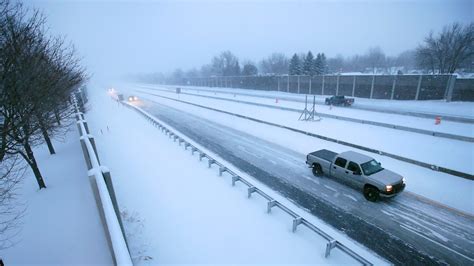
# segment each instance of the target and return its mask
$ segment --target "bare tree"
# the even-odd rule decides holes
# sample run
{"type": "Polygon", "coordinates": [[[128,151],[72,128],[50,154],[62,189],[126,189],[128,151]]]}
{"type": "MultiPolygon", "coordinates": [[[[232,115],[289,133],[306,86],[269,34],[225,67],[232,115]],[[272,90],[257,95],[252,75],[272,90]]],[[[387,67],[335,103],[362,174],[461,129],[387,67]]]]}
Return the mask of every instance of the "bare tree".
{"type": "Polygon", "coordinates": [[[284,54],[280,53],[273,53],[268,57],[260,61],[259,66],[262,74],[270,74],[279,75],[288,74],[289,64],[289,60],[284,54]]]}
{"type": "Polygon", "coordinates": [[[17,197],[17,191],[19,187],[19,184],[22,179],[25,169],[22,165],[17,156],[12,156],[5,159],[1,162],[0,173],[0,250],[8,248],[15,244],[15,237],[19,231],[20,219],[23,215],[25,210],[24,205],[20,203],[17,197]]]}
{"type": "Polygon", "coordinates": [[[2,140],[0,154],[0,161],[6,156],[20,155],[25,160],[32,170],[40,188],[47,188],[33,152],[33,147],[46,142],[51,153],[55,153],[51,142],[50,135],[56,133],[62,129],[60,121],[72,114],[71,108],[66,104],[70,94],[84,79],[83,71],[74,57],[74,50],[66,47],[61,39],[53,39],[46,37],[43,27],[45,18],[37,12],[29,12],[16,5],[11,11],[5,12],[0,29],[0,114],[4,119],[3,129],[1,133],[2,140]]]}
{"type": "Polygon", "coordinates": [[[438,73],[442,74],[449,73],[454,73],[458,67],[474,56],[474,23],[463,26],[459,23],[455,23],[444,27],[442,31],[436,36],[432,32],[425,38],[424,43],[417,48],[416,55],[416,59],[419,66],[430,71],[432,73],[438,73]]]}

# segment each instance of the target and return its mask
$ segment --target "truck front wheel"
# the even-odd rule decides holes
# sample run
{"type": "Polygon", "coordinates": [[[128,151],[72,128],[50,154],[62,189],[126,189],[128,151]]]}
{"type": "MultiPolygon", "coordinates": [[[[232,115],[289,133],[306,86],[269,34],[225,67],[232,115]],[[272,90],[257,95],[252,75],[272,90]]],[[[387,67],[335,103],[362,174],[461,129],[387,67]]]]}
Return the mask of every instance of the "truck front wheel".
{"type": "Polygon", "coordinates": [[[377,201],[379,197],[379,193],[378,189],[372,186],[366,186],[364,189],[364,197],[369,201],[373,202],[377,201]]]}
{"type": "Polygon", "coordinates": [[[322,176],[323,174],[322,168],[321,165],[317,164],[316,164],[314,165],[313,166],[312,171],[314,176],[322,176]]]}

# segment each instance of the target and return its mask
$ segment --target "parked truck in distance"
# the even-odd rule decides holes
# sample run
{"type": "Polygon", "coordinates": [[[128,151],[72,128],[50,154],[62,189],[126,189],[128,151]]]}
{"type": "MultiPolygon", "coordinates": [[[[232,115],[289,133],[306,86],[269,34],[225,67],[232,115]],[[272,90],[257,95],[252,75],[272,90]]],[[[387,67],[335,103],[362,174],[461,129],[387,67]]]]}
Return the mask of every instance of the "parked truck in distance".
{"type": "Polygon", "coordinates": [[[405,189],[405,178],[398,174],[389,170],[383,168],[380,163],[370,157],[353,151],[349,151],[338,154],[328,150],[323,149],[308,154],[306,160],[306,164],[311,168],[315,176],[321,176],[325,175],[337,179],[338,181],[362,190],[364,195],[367,200],[375,202],[381,197],[392,197],[397,195],[405,189]]]}
{"type": "Polygon", "coordinates": [[[344,96],[337,96],[335,95],[325,99],[325,104],[328,105],[351,106],[354,102],[354,98],[348,98],[344,96]]]}

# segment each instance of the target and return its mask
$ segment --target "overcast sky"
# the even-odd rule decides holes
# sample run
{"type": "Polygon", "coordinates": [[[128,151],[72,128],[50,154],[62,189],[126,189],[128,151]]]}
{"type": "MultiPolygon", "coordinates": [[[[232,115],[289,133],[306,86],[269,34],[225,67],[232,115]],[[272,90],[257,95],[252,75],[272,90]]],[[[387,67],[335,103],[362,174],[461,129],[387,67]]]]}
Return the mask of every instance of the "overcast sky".
{"type": "Polygon", "coordinates": [[[96,76],[140,72],[167,72],[179,67],[186,69],[208,63],[212,56],[224,50],[230,50],[242,60],[252,60],[257,61],[273,52],[283,52],[289,56],[296,52],[324,52],[329,56],[363,54],[370,47],[378,46],[389,55],[395,55],[405,50],[416,47],[431,30],[438,31],[445,25],[454,22],[468,23],[474,20],[473,1],[469,0],[367,1],[272,1],[268,0],[200,1],[86,1],[60,0],[49,1],[23,1],[28,6],[40,9],[47,16],[51,34],[64,36],[75,45],[88,71],[96,76]]]}

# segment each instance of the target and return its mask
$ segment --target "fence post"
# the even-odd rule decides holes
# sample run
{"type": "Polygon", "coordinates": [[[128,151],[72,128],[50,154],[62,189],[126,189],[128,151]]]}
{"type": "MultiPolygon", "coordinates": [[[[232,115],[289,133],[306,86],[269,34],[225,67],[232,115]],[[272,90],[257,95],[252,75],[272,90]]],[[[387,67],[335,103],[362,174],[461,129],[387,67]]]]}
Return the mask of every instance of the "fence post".
{"type": "Polygon", "coordinates": [[[339,84],[340,74],[338,74],[336,80],[336,95],[338,95],[339,88],[339,84]]]}
{"type": "Polygon", "coordinates": [[[452,101],[452,98],[455,85],[456,80],[456,76],[453,75],[452,74],[448,80],[446,91],[446,95],[445,100],[449,102],[452,101]]]}
{"type": "Polygon", "coordinates": [[[298,74],[297,79],[297,93],[300,94],[300,77],[298,74]]]}
{"type": "Polygon", "coordinates": [[[397,76],[395,74],[393,81],[391,93],[391,98],[389,99],[393,100],[394,96],[395,89],[396,85],[397,76]]]}
{"type": "Polygon", "coordinates": [[[322,77],[322,91],[321,95],[324,95],[325,79],[325,77],[323,74],[322,77]]]}
{"type": "Polygon", "coordinates": [[[280,78],[281,77],[277,76],[277,91],[280,91],[280,78]]]}
{"type": "Polygon", "coordinates": [[[371,88],[370,95],[370,99],[372,99],[373,95],[374,87],[375,79],[375,75],[373,75],[372,78],[371,88]]]}
{"type": "Polygon", "coordinates": [[[419,76],[417,87],[417,89],[416,93],[415,100],[418,100],[419,99],[419,95],[421,87],[422,77],[424,76],[420,75],[419,76]]]}
{"type": "Polygon", "coordinates": [[[309,76],[309,94],[312,94],[312,76],[309,76]]]}
{"type": "Polygon", "coordinates": [[[290,77],[288,74],[287,79],[287,92],[289,92],[289,81],[290,77]]]}
{"type": "Polygon", "coordinates": [[[355,93],[356,81],[356,77],[354,74],[353,79],[353,84],[352,93],[352,97],[354,97],[355,93]]]}

